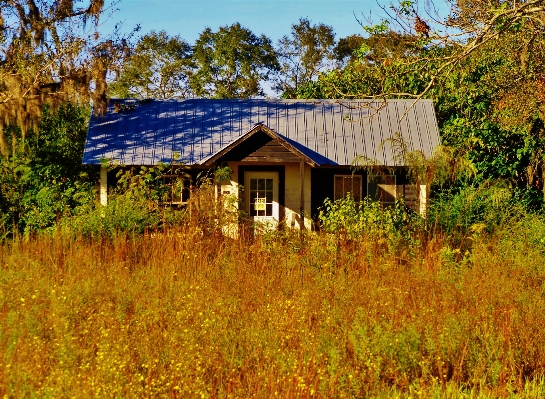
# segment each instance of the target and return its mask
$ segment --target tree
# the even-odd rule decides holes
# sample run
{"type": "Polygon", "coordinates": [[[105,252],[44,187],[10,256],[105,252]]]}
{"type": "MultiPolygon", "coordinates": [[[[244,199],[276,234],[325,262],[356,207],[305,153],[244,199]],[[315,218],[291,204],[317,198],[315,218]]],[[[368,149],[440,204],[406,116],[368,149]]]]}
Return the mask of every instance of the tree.
{"type": "Polygon", "coordinates": [[[101,17],[112,10],[111,6],[105,6],[105,0],[74,1],[70,0],[0,0],[0,155],[5,157],[14,151],[12,140],[7,140],[3,127],[15,123],[22,133],[23,145],[27,129],[37,124],[45,104],[57,107],[66,100],[87,101],[92,98],[96,112],[102,112],[106,104],[106,80],[108,71],[114,68],[125,47],[125,40],[118,38],[115,33],[108,37],[101,38],[96,30],[101,17]]]}
{"type": "Polygon", "coordinates": [[[353,63],[358,61],[358,58],[355,52],[362,47],[361,46],[365,44],[365,39],[360,35],[351,35],[340,39],[336,45],[333,50],[333,55],[335,59],[339,64],[339,66],[343,66],[349,63],[353,63]]]}
{"type": "Polygon", "coordinates": [[[408,34],[403,34],[392,31],[383,33],[373,33],[366,37],[359,35],[352,35],[345,38],[341,38],[333,50],[334,57],[341,67],[347,64],[388,62],[391,60],[410,55],[414,55],[415,47],[419,37],[408,34]]]}
{"type": "Polygon", "coordinates": [[[209,28],[205,29],[195,43],[193,57],[197,71],[189,77],[190,85],[197,96],[208,98],[246,98],[264,95],[261,82],[267,79],[272,71],[278,70],[278,63],[275,51],[269,39],[263,35],[259,37],[237,23],[230,26],[221,27],[218,32],[214,32],[209,28]]]}
{"type": "Polygon", "coordinates": [[[382,9],[387,17],[378,23],[363,27],[368,36],[366,42],[353,52],[355,59],[343,68],[320,75],[318,79],[299,89],[296,95],[306,98],[366,98],[373,100],[388,98],[431,98],[435,100],[442,141],[454,149],[458,158],[466,156],[478,169],[474,183],[504,178],[531,196],[541,189],[545,198],[545,81],[545,43],[543,34],[545,27],[545,0],[498,1],[480,0],[458,0],[446,1],[449,12],[445,15],[439,15],[432,9],[434,2],[403,0],[396,6],[382,9]],[[409,38],[397,51],[390,52],[389,57],[376,57],[378,42],[371,46],[369,40],[374,37],[381,40],[387,36],[409,38]]]}
{"type": "Polygon", "coordinates": [[[140,38],[130,56],[125,59],[119,76],[114,82],[109,84],[109,93],[111,97],[120,98],[158,98],[162,99],[177,98],[192,98],[193,94],[189,86],[189,76],[192,70],[192,50],[190,45],[178,36],[171,37],[164,31],[159,32],[152,32],[140,38]]]}
{"type": "Polygon", "coordinates": [[[281,66],[280,73],[276,75],[274,89],[279,92],[282,92],[284,97],[291,97],[297,90],[302,85],[316,78],[319,73],[324,70],[328,63],[333,57],[332,49],[335,43],[335,34],[332,27],[324,24],[312,25],[308,19],[301,18],[298,24],[292,25],[291,36],[285,36],[279,40],[278,47],[278,52],[281,66]]]}
{"type": "MultiPolygon", "coordinates": [[[[435,3],[422,0],[399,0],[397,6],[383,7],[386,17],[378,24],[368,21],[372,26],[362,26],[367,33],[396,33],[415,36],[420,38],[415,44],[415,53],[418,57],[419,67],[424,63],[435,64],[434,71],[426,77],[427,83],[422,91],[411,95],[416,99],[420,98],[435,85],[440,75],[456,68],[464,61],[480,50],[489,51],[496,48],[519,59],[521,72],[525,75],[532,62],[533,50],[543,46],[543,31],[545,27],[545,0],[500,0],[496,1],[482,0],[445,0],[445,9],[449,10],[448,15],[440,15],[434,7],[435,3]],[[432,49],[449,49],[431,53],[432,49]]],[[[414,64],[415,59],[400,57],[398,65],[403,69],[406,64],[414,64]]],[[[520,84],[520,78],[508,83],[520,84]]],[[[388,95],[388,91],[383,91],[382,96],[388,95]]]]}

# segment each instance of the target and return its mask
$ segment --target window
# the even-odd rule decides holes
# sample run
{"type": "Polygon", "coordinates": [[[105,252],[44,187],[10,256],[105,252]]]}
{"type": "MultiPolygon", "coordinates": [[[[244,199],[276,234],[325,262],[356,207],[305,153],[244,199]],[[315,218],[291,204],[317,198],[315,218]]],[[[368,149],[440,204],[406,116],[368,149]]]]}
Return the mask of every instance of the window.
{"type": "Polygon", "coordinates": [[[349,195],[357,202],[361,201],[362,193],[362,176],[358,175],[334,175],[334,200],[344,198],[349,195]]]}
{"type": "Polygon", "coordinates": [[[188,178],[181,175],[163,175],[163,184],[167,189],[165,197],[165,202],[176,205],[182,205],[186,204],[189,198],[190,192],[190,181],[188,178]]]}
{"type": "Polygon", "coordinates": [[[396,175],[384,175],[382,176],[377,176],[371,179],[368,178],[368,194],[371,200],[380,202],[384,206],[394,206],[395,204],[397,192],[396,187],[396,175]]]}
{"type": "Polygon", "coordinates": [[[273,202],[274,186],[272,178],[249,178],[249,194],[250,212],[250,216],[273,216],[273,202]]]}

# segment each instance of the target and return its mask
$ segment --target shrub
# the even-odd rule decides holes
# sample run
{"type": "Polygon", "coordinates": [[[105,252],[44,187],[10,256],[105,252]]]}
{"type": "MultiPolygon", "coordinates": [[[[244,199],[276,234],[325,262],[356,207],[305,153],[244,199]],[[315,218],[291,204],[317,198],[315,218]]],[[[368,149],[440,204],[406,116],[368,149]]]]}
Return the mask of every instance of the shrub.
{"type": "Polygon", "coordinates": [[[386,244],[390,250],[397,250],[404,246],[413,247],[418,241],[413,233],[423,224],[420,216],[406,209],[402,202],[397,201],[394,207],[383,208],[379,202],[375,202],[367,198],[360,202],[355,202],[350,195],[335,201],[326,199],[318,215],[321,230],[328,233],[334,233],[343,235],[349,239],[369,239],[381,244],[386,244]]]}
{"type": "Polygon", "coordinates": [[[526,208],[514,194],[513,190],[504,182],[499,181],[493,184],[474,187],[470,186],[462,188],[457,191],[451,190],[440,192],[431,199],[428,209],[428,222],[430,226],[447,234],[459,233],[464,234],[468,232],[477,230],[489,233],[511,222],[513,217],[526,214],[526,208]]]}

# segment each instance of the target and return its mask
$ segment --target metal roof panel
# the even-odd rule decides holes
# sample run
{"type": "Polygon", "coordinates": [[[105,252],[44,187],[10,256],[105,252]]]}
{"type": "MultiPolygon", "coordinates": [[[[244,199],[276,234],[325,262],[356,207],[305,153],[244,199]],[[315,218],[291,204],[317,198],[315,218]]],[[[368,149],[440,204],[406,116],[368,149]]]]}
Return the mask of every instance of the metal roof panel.
{"type": "Polygon", "coordinates": [[[84,164],[99,164],[101,159],[113,160],[121,164],[132,165],[152,165],[162,162],[168,163],[174,160],[190,165],[199,163],[215,154],[248,132],[258,123],[262,123],[295,145],[302,152],[306,151],[321,164],[351,165],[356,155],[363,155],[389,166],[395,165],[394,149],[385,142],[398,132],[413,150],[419,150],[429,157],[440,141],[432,100],[419,100],[413,107],[413,100],[391,100],[371,102],[364,100],[214,100],[192,99],[188,100],[111,100],[105,115],[91,118],[83,159],[84,164]],[[122,109],[116,113],[114,109],[114,104],[120,104],[122,109]]]}

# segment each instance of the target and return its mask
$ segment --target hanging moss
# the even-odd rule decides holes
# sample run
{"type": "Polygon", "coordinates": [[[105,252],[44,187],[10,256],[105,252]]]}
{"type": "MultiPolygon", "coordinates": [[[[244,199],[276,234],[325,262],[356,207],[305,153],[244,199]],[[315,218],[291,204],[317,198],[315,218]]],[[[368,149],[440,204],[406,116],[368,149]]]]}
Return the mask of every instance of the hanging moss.
{"type": "Polygon", "coordinates": [[[8,144],[11,140],[5,136],[4,127],[11,123],[17,124],[21,130],[23,139],[29,129],[36,126],[42,116],[41,111],[46,104],[54,110],[67,101],[87,103],[92,100],[97,113],[104,113],[107,104],[106,87],[106,78],[109,71],[115,68],[123,54],[126,40],[109,38],[100,42],[100,36],[91,31],[84,33],[87,19],[91,18],[97,25],[105,7],[105,0],[89,0],[81,6],[72,0],[14,0],[2,5],[0,16],[1,36],[0,49],[4,56],[0,63],[0,155],[5,156],[9,154],[8,144]],[[4,24],[3,15],[10,15],[17,18],[9,24],[4,24]]]}

